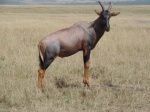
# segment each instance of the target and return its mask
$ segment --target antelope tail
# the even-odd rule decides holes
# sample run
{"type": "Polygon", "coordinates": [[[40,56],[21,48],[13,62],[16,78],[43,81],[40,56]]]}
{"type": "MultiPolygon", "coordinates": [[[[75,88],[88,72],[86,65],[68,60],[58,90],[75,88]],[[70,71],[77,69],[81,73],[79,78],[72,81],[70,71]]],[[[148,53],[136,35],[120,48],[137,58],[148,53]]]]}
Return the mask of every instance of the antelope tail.
{"type": "Polygon", "coordinates": [[[41,57],[40,52],[39,55],[39,65],[43,70],[44,68],[44,63],[41,57]]]}
{"type": "Polygon", "coordinates": [[[39,65],[43,70],[44,68],[44,59],[40,49],[40,46],[39,49],[39,65]]]}

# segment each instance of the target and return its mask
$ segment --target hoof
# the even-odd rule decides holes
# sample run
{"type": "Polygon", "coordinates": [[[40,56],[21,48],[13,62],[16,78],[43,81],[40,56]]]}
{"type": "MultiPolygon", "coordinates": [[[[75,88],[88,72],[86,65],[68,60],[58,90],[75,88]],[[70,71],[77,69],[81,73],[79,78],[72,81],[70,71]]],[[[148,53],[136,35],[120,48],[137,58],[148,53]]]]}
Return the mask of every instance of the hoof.
{"type": "Polygon", "coordinates": [[[84,83],[84,89],[86,86],[89,90],[91,88],[89,84],[88,83],[84,83]]]}

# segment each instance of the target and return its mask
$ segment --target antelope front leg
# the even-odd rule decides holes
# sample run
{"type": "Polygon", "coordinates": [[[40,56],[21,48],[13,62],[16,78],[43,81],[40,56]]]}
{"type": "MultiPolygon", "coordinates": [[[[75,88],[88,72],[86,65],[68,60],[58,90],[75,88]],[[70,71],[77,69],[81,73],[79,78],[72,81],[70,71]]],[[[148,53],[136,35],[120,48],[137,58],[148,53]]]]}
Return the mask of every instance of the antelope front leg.
{"type": "Polygon", "coordinates": [[[90,89],[89,78],[89,70],[90,60],[88,60],[84,65],[84,73],[83,82],[85,85],[86,86],[87,85],[90,89]]]}
{"type": "Polygon", "coordinates": [[[84,50],[83,52],[84,66],[84,71],[83,82],[85,85],[86,86],[87,85],[90,89],[89,78],[89,73],[90,59],[90,50],[86,49],[88,50],[84,50]]]}
{"type": "Polygon", "coordinates": [[[44,70],[40,68],[38,71],[38,86],[43,92],[44,90],[44,78],[45,70],[44,70]]]}

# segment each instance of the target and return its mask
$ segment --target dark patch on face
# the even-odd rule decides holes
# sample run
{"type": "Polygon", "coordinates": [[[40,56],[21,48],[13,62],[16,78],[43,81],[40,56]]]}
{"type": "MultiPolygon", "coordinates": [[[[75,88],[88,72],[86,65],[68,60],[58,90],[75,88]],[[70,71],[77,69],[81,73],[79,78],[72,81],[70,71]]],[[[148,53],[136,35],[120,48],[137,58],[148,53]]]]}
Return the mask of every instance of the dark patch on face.
{"type": "Polygon", "coordinates": [[[104,25],[106,31],[109,31],[110,29],[109,21],[110,17],[110,13],[107,9],[106,12],[105,10],[102,16],[103,21],[103,25],[104,25]]]}

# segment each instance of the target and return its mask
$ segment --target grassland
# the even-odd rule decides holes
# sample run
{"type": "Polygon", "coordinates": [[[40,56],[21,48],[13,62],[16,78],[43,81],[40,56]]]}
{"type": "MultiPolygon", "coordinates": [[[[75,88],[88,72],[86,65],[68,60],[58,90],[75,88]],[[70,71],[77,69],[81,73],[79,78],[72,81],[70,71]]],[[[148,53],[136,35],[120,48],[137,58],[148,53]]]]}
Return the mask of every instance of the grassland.
{"type": "Polygon", "coordinates": [[[0,6],[0,112],[149,112],[150,110],[150,35],[150,6],[114,6],[112,11],[119,11],[122,13],[116,17],[110,19],[111,31],[105,34],[91,54],[90,79],[92,87],[92,91],[83,87],[82,80],[83,74],[82,51],[68,58],[57,58],[52,64],[46,72],[45,77],[46,89],[44,93],[38,90],[37,85],[38,54],[37,44],[43,37],[54,31],[70,26],[79,21],[86,21],[90,22],[95,20],[97,16],[94,12],[95,9],[100,10],[100,6],[0,6]]]}

